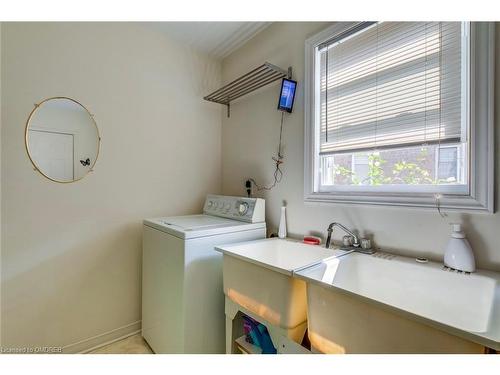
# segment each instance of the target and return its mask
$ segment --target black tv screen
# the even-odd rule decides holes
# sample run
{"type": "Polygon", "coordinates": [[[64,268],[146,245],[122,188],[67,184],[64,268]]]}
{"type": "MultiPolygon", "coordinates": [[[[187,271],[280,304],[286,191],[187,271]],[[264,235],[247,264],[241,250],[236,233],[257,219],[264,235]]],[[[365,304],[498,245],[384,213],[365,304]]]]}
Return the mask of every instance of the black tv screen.
{"type": "Polygon", "coordinates": [[[289,79],[283,78],[280,92],[280,96],[278,106],[278,110],[285,111],[290,113],[292,112],[297,82],[289,79]]]}

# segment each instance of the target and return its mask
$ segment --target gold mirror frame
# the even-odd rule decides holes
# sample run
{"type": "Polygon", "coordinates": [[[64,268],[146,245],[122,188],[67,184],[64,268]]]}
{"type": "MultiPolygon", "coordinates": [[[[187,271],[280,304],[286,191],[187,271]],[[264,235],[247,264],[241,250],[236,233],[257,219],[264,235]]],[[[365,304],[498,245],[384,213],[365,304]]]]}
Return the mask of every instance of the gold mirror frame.
{"type": "Polygon", "coordinates": [[[92,113],[82,104],[76,100],[69,97],[59,96],[51,97],[43,100],[37,104],[34,105],[34,109],[30,113],[27,120],[25,128],[25,145],[26,151],[31,162],[33,164],[34,170],[38,171],[41,175],[50,180],[54,182],[61,183],[73,183],[81,180],[85,177],[91,172],[92,172],[99,156],[101,142],[101,138],[97,124],[92,113]],[[97,153],[95,159],[90,167],[88,172],[81,177],[74,179],[70,181],[63,181],[54,179],[50,177],[41,170],[34,161],[30,152],[29,145],[28,134],[30,123],[32,118],[36,112],[44,103],[56,99],[64,99],[69,100],[81,106],[87,112],[93,123],[95,127],[98,136],[97,153]]]}

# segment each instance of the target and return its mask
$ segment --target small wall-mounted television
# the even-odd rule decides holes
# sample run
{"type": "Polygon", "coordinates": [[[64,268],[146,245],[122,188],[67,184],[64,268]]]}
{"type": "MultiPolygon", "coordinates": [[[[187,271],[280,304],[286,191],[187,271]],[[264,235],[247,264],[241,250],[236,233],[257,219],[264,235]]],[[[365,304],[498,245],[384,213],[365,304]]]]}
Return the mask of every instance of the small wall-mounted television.
{"type": "Polygon", "coordinates": [[[284,111],[290,113],[292,112],[297,83],[296,81],[287,78],[283,78],[281,86],[279,101],[278,106],[278,110],[284,111]]]}

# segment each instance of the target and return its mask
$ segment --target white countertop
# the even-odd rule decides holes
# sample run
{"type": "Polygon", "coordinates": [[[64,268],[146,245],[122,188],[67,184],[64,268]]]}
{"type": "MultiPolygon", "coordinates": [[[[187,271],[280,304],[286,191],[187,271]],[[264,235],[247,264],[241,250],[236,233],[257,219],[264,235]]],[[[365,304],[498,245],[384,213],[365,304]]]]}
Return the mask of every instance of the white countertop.
{"type": "Polygon", "coordinates": [[[265,239],[215,247],[215,249],[221,252],[225,255],[236,257],[289,276],[302,269],[319,263],[325,260],[344,255],[345,251],[333,249],[327,249],[323,246],[305,244],[296,240],[288,239],[271,238],[265,239]]]}

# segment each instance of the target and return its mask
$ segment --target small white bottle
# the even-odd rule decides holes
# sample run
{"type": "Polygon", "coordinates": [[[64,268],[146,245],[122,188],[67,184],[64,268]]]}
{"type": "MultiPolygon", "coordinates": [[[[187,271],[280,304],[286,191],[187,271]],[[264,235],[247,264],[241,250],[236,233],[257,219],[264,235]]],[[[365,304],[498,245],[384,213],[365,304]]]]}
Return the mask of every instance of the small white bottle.
{"type": "Polygon", "coordinates": [[[287,234],[286,221],[286,206],[282,206],[281,209],[281,213],[279,226],[278,233],[278,237],[282,239],[286,238],[287,234]]]}
{"type": "Polygon", "coordinates": [[[444,260],[445,266],[458,270],[468,272],[475,272],[475,258],[471,247],[465,236],[464,232],[462,230],[461,224],[452,224],[452,230],[451,237],[445,249],[444,260]]]}

